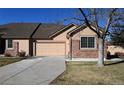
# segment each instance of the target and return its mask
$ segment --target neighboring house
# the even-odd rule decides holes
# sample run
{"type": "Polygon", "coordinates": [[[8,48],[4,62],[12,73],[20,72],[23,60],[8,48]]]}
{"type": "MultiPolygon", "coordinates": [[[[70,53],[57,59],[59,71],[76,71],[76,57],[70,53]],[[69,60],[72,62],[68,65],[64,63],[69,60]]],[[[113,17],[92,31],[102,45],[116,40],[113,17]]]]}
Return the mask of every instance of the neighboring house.
{"type": "Polygon", "coordinates": [[[2,51],[7,52],[9,52],[11,55],[16,56],[21,50],[25,51],[27,55],[34,56],[62,56],[78,58],[97,58],[98,56],[98,39],[96,34],[85,25],[83,25],[79,26],[74,24],[64,25],[53,24],[31,23],[14,23],[10,24],[2,25],[0,27],[0,32],[4,32],[4,34],[2,36],[3,44],[5,44],[5,46],[0,46],[1,48],[4,47],[2,51]]]}
{"type": "Polygon", "coordinates": [[[107,51],[109,51],[111,55],[115,55],[117,53],[124,53],[124,48],[120,46],[114,45],[109,45],[107,51]]]}

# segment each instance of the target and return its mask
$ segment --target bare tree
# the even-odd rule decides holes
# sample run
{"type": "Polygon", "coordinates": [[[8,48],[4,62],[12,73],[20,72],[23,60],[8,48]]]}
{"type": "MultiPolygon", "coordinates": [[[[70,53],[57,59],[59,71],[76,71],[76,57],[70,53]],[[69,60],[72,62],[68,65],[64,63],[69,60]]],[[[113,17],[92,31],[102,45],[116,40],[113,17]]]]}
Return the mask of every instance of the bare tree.
{"type": "Polygon", "coordinates": [[[110,42],[112,45],[116,45],[119,46],[124,47],[124,15],[121,19],[121,23],[117,23],[113,25],[113,31],[111,32],[110,39],[111,39],[110,42]]]}
{"type": "Polygon", "coordinates": [[[114,28],[115,29],[117,30],[121,28],[119,27],[121,23],[122,24],[123,24],[122,21],[124,21],[123,18],[124,20],[124,9],[120,9],[114,8],[115,9],[109,8],[96,8],[92,9],[90,8],[86,9],[88,8],[83,9],[79,8],[77,12],[75,12],[76,15],[70,18],[67,18],[62,21],[76,21],[77,24],[77,22],[82,23],[84,23],[93,31],[97,34],[99,44],[98,55],[99,55],[98,57],[98,61],[97,65],[101,67],[102,66],[104,66],[104,47],[105,39],[108,39],[105,37],[109,37],[111,34],[114,28]],[[119,26],[117,26],[118,24],[119,24],[119,26]]]}
{"type": "Polygon", "coordinates": [[[100,67],[104,66],[104,44],[106,36],[110,34],[112,29],[113,24],[116,24],[120,19],[121,21],[120,15],[123,15],[124,11],[123,13],[123,9],[102,9],[98,8],[94,9],[83,9],[79,8],[79,12],[80,11],[82,15],[82,19],[80,20],[83,20],[86,25],[93,31],[97,34],[98,38],[99,45],[98,52],[98,61],[97,65],[100,67]],[[102,30],[101,32],[101,28],[102,26],[102,30]],[[93,23],[94,27],[92,25],[93,23]]]}

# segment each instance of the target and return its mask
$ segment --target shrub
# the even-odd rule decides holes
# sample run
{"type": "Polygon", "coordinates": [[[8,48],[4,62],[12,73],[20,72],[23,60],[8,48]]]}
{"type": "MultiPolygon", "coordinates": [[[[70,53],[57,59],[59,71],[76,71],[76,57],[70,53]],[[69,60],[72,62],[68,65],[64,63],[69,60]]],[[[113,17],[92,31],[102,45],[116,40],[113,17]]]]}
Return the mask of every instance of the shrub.
{"type": "Polygon", "coordinates": [[[26,56],[26,52],[22,50],[21,51],[20,53],[19,51],[19,57],[25,57],[26,56]]]}
{"type": "Polygon", "coordinates": [[[11,53],[7,52],[5,52],[4,56],[5,54],[5,57],[12,57],[11,53]]]}
{"type": "Polygon", "coordinates": [[[124,53],[122,52],[116,52],[115,55],[116,55],[120,58],[124,58],[124,53]]]}
{"type": "Polygon", "coordinates": [[[108,50],[107,53],[107,59],[111,59],[111,54],[108,50]]]}

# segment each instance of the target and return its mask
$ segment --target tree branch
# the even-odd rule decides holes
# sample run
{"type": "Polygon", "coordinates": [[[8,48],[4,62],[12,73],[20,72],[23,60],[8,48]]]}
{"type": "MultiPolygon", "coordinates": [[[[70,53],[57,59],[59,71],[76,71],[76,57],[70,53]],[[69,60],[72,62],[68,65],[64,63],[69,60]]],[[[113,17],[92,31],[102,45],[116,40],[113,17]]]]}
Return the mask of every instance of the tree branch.
{"type": "Polygon", "coordinates": [[[79,18],[72,18],[79,21],[86,21],[79,18]]]}
{"type": "Polygon", "coordinates": [[[97,16],[96,9],[93,9],[93,12],[95,24],[96,31],[99,32],[99,29],[97,16]]]}
{"type": "Polygon", "coordinates": [[[100,33],[98,32],[93,28],[92,27],[87,18],[87,17],[81,8],[79,8],[79,10],[83,16],[85,20],[86,25],[93,31],[99,36],[97,37],[100,37],[100,33]]]}
{"type": "Polygon", "coordinates": [[[104,31],[103,35],[105,39],[106,33],[108,33],[108,30],[112,20],[112,17],[114,13],[116,10],[116,8],[114,8],[114,10],[113,8],[111,12],[110,10],[108,21],[107,19],[107,23],[105,27],[105,33],[104,31]]]}

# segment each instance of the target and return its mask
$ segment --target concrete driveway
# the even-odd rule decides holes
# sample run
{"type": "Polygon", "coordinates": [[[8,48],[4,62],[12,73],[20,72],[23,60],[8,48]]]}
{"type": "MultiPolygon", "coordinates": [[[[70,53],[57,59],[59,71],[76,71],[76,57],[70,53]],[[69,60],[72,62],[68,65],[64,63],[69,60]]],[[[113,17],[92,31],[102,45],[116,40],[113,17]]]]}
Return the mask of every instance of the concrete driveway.
{"type": "Polygon", "coordinates": [[[19,62],[8,65],[0,68],[0,84],[3,85],[38,85],[42,84],[40,85],[48,84],[56,78],[62,73],[65,71],[65,61],[64,57],[58,56],[56,57],[42,57],[29,59],[23,60],[19,62]]]}

